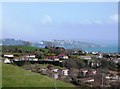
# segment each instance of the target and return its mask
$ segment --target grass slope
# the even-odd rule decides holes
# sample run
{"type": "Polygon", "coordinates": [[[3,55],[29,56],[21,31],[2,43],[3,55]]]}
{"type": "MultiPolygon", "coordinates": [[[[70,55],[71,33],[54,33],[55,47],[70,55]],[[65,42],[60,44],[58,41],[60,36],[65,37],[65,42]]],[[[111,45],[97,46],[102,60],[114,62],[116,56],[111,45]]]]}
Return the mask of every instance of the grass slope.
{"type": "MultiPolygon", "coordinates": [[[[36,73],[31,72],[23,69],[17,66],[15,66],[8,64],[3,64],[2,67],[2,86],[5,87],[53,87],[53,79],[43,75],[36,73]]],[[[75,87],[74,85],[67,83],[65,83],[61,81],[57,80],[57,82],[56,86],[59,87],[75,87]]]]}
{"type": "MultiPolygon", "coordinates": [[[[40,49],[45,52],[47,53],[49,50],[47,49],[35,47],[29,46],[2,46],[2,50],[12,50],[12,51],[17,49],[20,50],[20,48],[23,52],[28,51],[33,51],[40,50],[40,49]]],[[[0,47],[1,47],[1,46],[0,45],[0,47]]]]}

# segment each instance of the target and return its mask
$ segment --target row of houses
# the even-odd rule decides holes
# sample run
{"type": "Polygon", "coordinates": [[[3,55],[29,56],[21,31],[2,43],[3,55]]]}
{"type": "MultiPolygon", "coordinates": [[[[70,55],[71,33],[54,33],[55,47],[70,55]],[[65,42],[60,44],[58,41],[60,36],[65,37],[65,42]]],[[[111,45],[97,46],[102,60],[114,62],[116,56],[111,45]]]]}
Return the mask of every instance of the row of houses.
{"type": "MultiPolygon", "coordinates": [[[[94,70],[88,71],[90,70],[85,69],[81,69],[77,71],[78,70],[74,69],[60,68],[56,69],[52,68],[38,68],[38,72],[44,75],[46,75],[50,77],[53,77],[57,79],[61,79],[65,80],[63,79],[67,77],[69,79],[66,81],[71,82],[74,80],[72,79],[78,76],[78,73],[82,72],[81,73],[81,74],[86,75],[88,74],[86,73],[90,74],[89,73],[92,75],[95,75],[97,72],[94,70]]],[[[94,78],[93,78],[89,76],[90,77],[88,77],[77,78],[76,82],[77,81],[80,83],[90,83],[95,81],[94,78]]]]}
{"type": "MultiPolygon", "coordinates": [[[[54,68],[50,69],[46,68],[42,68],[38,70],[39,72],[43,74],[48,74],[46,73],[52,72],[53,75],[57,76],[58,79],[60,76],[68,76],[69,74],[69,69],[65,68],[60,68],[58,69],[54,68]]],[[[51,76],[52,76],[52,75],[51,74],[51,76]]]]}
{"type": "MultiPolygon", "coordinates": [[[[15,58],[13,54],[6,54],[2,57],[4,58],[3,62],[6,63],[12,63],[14,61],[27,61],[25,60],[30,61],[39,61],[38,57],[37,59],[35,55],[26,55],[19,57],[15,58]]],[[[69,57],[64,54],[60,54],[57,56],[49,56],[42,60],[49,61],[59,61],[61,59],[59,58],[65,59],[69,59],[67,58],[69,57]]]]}

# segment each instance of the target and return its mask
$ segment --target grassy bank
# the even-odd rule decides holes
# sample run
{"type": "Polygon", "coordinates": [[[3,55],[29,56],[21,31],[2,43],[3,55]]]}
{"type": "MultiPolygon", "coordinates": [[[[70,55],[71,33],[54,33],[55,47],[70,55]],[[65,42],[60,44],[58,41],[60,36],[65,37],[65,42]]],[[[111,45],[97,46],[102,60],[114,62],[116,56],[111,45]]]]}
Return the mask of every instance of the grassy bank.
{"type": "MultiPolygon", "coordinates": [[[[17,66],[15,66],[7,64],[3,64],[2,67],[2,86],[5,87],[53,87],[54,83],[53,85],[53,79],[43,75],[36,73],[31,72],[23,69],[17,66]]],[[[75,87],[74,85],[60,81],[57,80],[56,82],[57,82],[56,86],[59,87],[75,87]]]]}

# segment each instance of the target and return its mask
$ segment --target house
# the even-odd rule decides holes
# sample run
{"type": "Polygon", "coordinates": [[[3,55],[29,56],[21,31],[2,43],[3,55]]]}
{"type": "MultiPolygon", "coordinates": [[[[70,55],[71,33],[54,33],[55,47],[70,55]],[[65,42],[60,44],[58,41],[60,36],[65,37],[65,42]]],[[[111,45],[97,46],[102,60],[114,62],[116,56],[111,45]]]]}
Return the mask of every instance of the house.
{"type": "Polygon", "coordinates": [[[26,55],[27,58],[35,58],[35,55],[26,55]]]}
{"type": "Polygon", "coordinates": [[[12,59],[15,61],[20,61],[20,59],[12,59]]]}
{"type": "Polygon", "coordinates": [[[35,55],[29,54],[31,55],[26,55],[25,59],[24,57],[25,60],[34,61],[38,61],[38,60],[35,55]]]}
{"type": "Polygon", "coordinates": [[[81,79],[77,79],[79,83],[88,83],[96,81],[92,78],[79,78],[81,79]]]}
{"type": "Polygon", "coordinates": [[[98,58],[101,58],[99,59],[103,58],[103,55],[102,54],[99,54],[98,58]]]}
{"type": "Polygon", "coordinates": [[[52,69],[53,72],[57,73],[59,69],[52,69]]]}
{"type": "Polygon", "coordinates": [[[84,77],[88,71],[87,69],[80,69],[80,72],[83,73],[84,77]]]}
{"type": "Polygon", "coordinates": [[[59,53],[58,58],[69,59],[67,58],[69,57],[64,54],[60,54],[59,53]]]}
{"type": "Polygon", "coordinates": [[[87,77],[89,77],[93,76],[97,74],[97,71],[95,70],[88,70],[86,74],[87,77]]]}
{"type": "Polygon", "coordinates": [[[70,70],[66,69],[62,69],[63,75],[68,76],[68,71],[70,70]]]}
{"type": "Polygon", "coordinates": [[[36,58],[30,58],[27,60],[32,61],[38,61],[38,59],[36,58]]]}
{"type": "Polygon", "coordinates": [[[5,54],[4,57],[6,58],[13,59],[14,55],[12,54],[5,54]]]}
{"type": "Polygon", "coordinates": [[[97,71],[96,70],[92,70],[93,75],[97,74],[97,71]]]}
{"type": "Polygon", "coordinates": [[[54,79],[57,79],[59,75],[58,73],[54,73],[53,75],[54,79]]]}
{"type": "Polygon", "coordinates": [[[80,56],[81,59],[87,60],[91,60],[91,57],[89,56],[80,56]]]}
{"type": "Polygon", "coordinates": [[[52,59],[55,61],[59,61],[59,58],[54,58],[56,59],[52,59]]]}
{"type": "Polygon", "coordinates": [[[108,76],[110,75],[104,77],[109,80],[116,80],[120,79],[120,77],[118,75],[114,76],[108,76]]]}
{"type": "Polygon", "coordinates": [[[68,56],[63,56],[63,59],[68,59],[68,56]]]}
{"type": "Polygon", "coordinates": [[[59,61],[59,58],[56,56],[50,56],[46,58],[54,61],[59,61]]]}
{"type": "Polygon", "coordinates": [[[111,79],[111,77],[109,76],[105,76],[106,79],[111,79]]]}
{"type": "Polygon", "coordinates": [[[94,55],[98,54],[98,52],[92,52],[93,56],[94,55]]]}
{"type": "Polygon", "coordinates": [[[47,73],[47,69],[45,68],[41,68],[43,69],[38,69],[38,72],[44,75],[47,73]]]}
{"type": "Polygon", "coordinates": [[[105,78],[107,79],[118,80],[119,76],[118,77],[118,72],[116,71],[109,71],[105,78]]]}
{"type": "Polygon", "coordinates": [[[120,58],[116,58],[118,59],[114,59],[113,62],[118,63],[120,63],[120,58]]]}
{"type": "Polygon", "coordinates": [[[7,64],[9,64],[13,62],[7,58],[3,61],[3,62],[7,64]]]}
{"type": "Polygon", "coordinates": [[[68,73],[69,69],[63,68],[64,69],[59,69],[58,73],[59,71],[59,75],[61,75],[68,76],[69,72],[68,73]]]}
{"type": "Polygon", "coordinates": [[[97,55],[92,55],[93,58],[102,59],[103,57],[103,55],[101,54],[95,54],[97,55]]]}

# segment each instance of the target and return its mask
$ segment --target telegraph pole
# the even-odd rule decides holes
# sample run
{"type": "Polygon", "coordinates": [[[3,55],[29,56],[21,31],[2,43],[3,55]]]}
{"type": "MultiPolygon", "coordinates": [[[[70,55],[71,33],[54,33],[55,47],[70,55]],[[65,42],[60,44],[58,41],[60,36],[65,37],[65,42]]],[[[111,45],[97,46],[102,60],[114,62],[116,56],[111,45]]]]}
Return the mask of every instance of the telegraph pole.
{"type": "Polygon", "coordinates": [[[54,77],[54,89],[57,89],[56,84],[56,79],[54,77]]]}
{"type": "Polygon", "coordinates": [[[102,89],[103,89],[103,83],[104,85],[103,81],[104,83],[103,76],[104,74],[102,72],[102,87],[101,85],[102,89]]]}
{"type": "Polygon", "coordinates": [[[56,84],[56,78],[59,76],[55,73],[53,74],[54,84],[54,89],[57,89],[56,84]]]}
{"type": "Polygon", "coordinates": [[[101,88],[103,89],[104,85],[104,75],[105,71],[104,68],[101,72],[102,76],[101,79],[102,77],[101,84],[101,88]]]}

